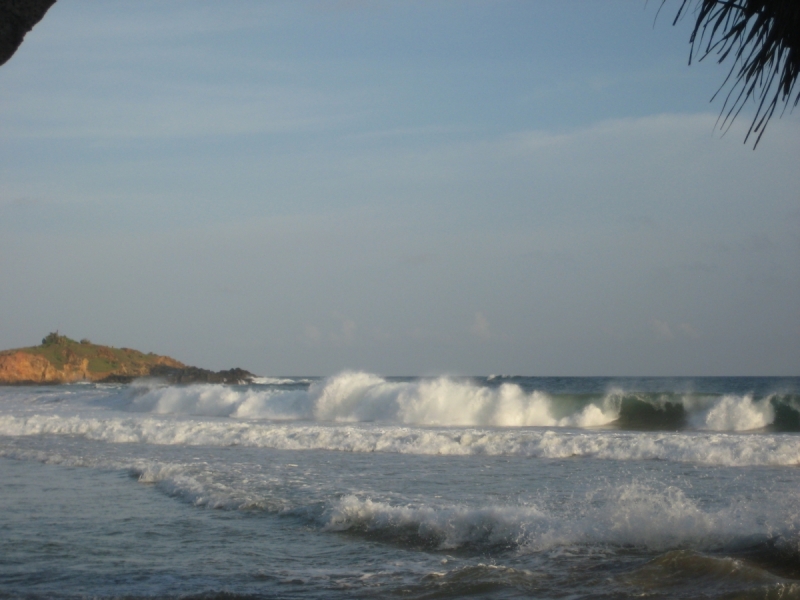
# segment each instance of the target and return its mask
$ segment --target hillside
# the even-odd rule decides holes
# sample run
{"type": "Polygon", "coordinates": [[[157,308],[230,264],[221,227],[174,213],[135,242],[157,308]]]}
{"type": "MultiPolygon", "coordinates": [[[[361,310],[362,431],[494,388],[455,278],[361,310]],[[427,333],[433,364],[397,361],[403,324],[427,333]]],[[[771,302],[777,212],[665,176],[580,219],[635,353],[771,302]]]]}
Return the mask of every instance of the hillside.
{"type": "Polygon", "coordinates": [[[129,348],[117,348],[94,344],[86,340],[76,341],[57,333],[51,333],[37,346],[8,350],[0,352],[0,384],[24,384],[36,383],[41,384],[68,383],[82,380],[91,381],[100,381],[122,377],[132,378],[149,376],[154,367],[163,366],[181,369],[187,366],[172,358],[151,353],[146,354],[129,348]]]}
{"type": "Polygon", "coordinates": [[[94,344],[87,340],[76,341],[55,332],[45,337],[40,345],[36,346],[0,351],[0,385],[51,384],[71,383],[78,381],[107,382],[128,382],[140,377],[157,377],[175,383],[237,383],[250,381],[254,375],[241,369],[216,372],[188,366],[170,357],[142,352],[128,348],[118,348],[94,344]]]}

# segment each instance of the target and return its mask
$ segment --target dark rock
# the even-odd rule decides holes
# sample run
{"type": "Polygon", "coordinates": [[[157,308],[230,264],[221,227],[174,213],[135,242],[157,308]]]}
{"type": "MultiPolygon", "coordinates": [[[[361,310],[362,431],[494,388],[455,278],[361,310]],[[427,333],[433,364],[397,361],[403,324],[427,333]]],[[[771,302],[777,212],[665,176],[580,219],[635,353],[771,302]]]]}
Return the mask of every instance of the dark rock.
{"type": "Polygon", "coordinates": [[[123,384],[130,383],[137,378],[136,376],[119,374],[113,374],[98,380],[98,383],[112,383],[123,384]]]}
{"type": "Polygon", "coordinates": [[[246,370],[240,368],[236,368],[214,372],[210,370],[194,367],[177,368],[164,365],[158,365],[151,369],[150,376],[161,379],[173,384],[211,383],[218,384],[244,384],[252,382],[254,375],[246,370]]]}

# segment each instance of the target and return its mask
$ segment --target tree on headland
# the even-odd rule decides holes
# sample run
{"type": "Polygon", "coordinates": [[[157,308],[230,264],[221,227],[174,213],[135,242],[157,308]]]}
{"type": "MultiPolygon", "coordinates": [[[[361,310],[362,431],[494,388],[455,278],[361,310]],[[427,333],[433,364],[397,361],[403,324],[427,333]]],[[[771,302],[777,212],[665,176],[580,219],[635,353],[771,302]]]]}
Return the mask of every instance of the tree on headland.
{"type": "Polygon", "coordinates": [[[58,330],[54,331],[56,332],[51,332],[46,336],[42,340],[42,346],[64,345],[70,342],[75,342],[67,337],[59,334],[58,330]]]}
{"type": "Polygon", "coordinates": [[[690,39],[690,63],[695,58],[701,60],[714,54],[720,64],[730,57],[733,62],[727,77],[715,96],[728,88],[720,116],[720,127],[727,130],[749,99],[755,101],[757,108],[745,138],[746,143],[751,135],[755,135],[754,148],[758,145],[766,126],[780,104],[784,109],[795,107],[800,101],[800,89],[795,95],[795,87],[800,69],[800,0],[681,0],[673,25],[690,11],[695,10],[695,23],[690,39]]]}

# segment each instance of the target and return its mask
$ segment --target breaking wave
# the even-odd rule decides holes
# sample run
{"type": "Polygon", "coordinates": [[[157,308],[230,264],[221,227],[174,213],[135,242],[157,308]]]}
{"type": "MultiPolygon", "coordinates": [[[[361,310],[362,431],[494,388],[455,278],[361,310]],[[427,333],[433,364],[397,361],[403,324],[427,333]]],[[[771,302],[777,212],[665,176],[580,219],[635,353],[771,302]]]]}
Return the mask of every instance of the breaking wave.
{"type": "Polygon", "coordinates": [[[500,381],[499,385],[482,385],[470,380],[457,380],[445,377],[407,381],[392,381],[364,372],[346,372],[312,383],[305,389],[286,389],[283,385],[297,380],[272,380],[272,386],[239,388],[216,385],[200,385],[185,387],[137,387],[121,408],[141,412],[222,417],[241,419],[306,420],[343,423],[366,422],[407,425],[470,427],[563,427],[584,428],[609,426],[637,430],[666,430],[745,431],[769,428],[779,431],[800,431],[800,397],[792,394],[773,394],[758,398],[751,394],[707,395],[627,392],[621,389],[611,389],[604,394],[562,395],[535,390],[527,391],[521,386],[494,376],[486,381],[500,381]]]}
{"type": "Polygon", "coordinates": [[[244,419],[309,420],[332,422],[377,422],[437,426],[560,426],[587,427],[604,425],[618,418],[612,402],[601,405],[590,403],[574,414],[558,415],[550,396],[538,391],[527,393],[516,384],[503,384],[497,389],[444,378],[406,382],[391,382],[372,374],[348,372],[311,384],[307,390],[240,389],[216,385],[150,388],[132,398],[127,409],[160,414],[179,414],[228,417],[244,419]]]}
{"type": "Polygon", "coordinates": [[[246,386],[199,385],[166,386],[149,383],[89,390],[78,394],[60,387],[27,394],[12,389],[7,396],[7,412],[0,415],[0,436],[75,436],[104,442],[223,447],[236,446],[293,450],[330,450],[347,452],[466,456],[513,456],[556,459],[580,457],[608,460],[660,460],[722,466],[800,465],[800,436],[788,433],[800,430],[800,397],[792,394],[711,394],[632,392],[613,387],[602,393],[548,393],[519,385],[520,378],[498,379],[494,384],[446,377],[395,381],[367,373],[347,372],[301,385],[296,379],[246,386]]]}

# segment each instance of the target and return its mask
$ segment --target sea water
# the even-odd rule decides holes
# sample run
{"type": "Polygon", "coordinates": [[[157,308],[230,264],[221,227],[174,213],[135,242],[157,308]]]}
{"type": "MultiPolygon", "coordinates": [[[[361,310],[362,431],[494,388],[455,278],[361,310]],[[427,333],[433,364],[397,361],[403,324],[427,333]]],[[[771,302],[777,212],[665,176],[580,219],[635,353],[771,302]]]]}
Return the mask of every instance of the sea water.
{"type": "Polygon", "coordinates": [[[348,371],[329,378],[263,378],[248,386],[168,386],[152,380],[131,384],[0,388],[0,598],[540,598],[800,598],[800,378],[534,378],[530,377],[388,378],[348,371]]]}

